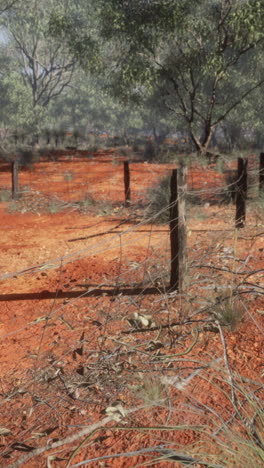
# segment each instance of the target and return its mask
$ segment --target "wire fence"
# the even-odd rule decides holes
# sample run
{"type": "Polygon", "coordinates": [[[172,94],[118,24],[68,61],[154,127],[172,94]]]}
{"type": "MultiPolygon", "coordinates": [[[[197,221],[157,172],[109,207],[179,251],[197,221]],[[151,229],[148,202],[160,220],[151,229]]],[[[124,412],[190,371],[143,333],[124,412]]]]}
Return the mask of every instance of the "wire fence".
{"type": "MultiPolygon", "coordinates": [[[[121,457],[120,466],[125,466],[123,456],[138,456],[142,447],[160,448],[161,439],[163,452],[158,452],[155,466],[170,466],[171,461],[158,458],[166,454],[177,458],[177,448],[200,440],[194,436],[194,426],[203,423],[212,435],[223,426],[231,428],[230,418],[236,423],[239,415],[243,431],[259,411],[258,388],[264,389],[259,382],[263,333],[263,217],[263,200],[259,185],[259,159],[249,156],[249,191],[245,227],[240,230],[235,229],[235,208],[232,202],[238,162],[220,162],[215,165],[189,164],[186,196],[188,287],[184,295],[167,289],[170,274],[169,195],[165,185],[159,192],[161,178],[168,177],[177,164],[130,163],[131,205],[124,206],[125,196],[122,158],[116,159],[110,154],[98,158],[38,162],[31,170],[21,170],[19,175],[20,199],[3,203],[12,213],[3,215],[2,234],[1,311],[2,398],[0,402],[6,440],[0,450],[4,466],[44,466],[59,467],[65,458],[66,467],[121,457]],[[93,435],[93,444],[86,448],[77,441],[102,428],[111,429],[99,443],[93,435]],[[239,386],[248,377],[250,397],[256,404],[254,410],[243,403],[246,398],[239,386]],[[242,322],[241,335],[222,335],[222,329],[232,331],[242,322]],[[48,453],[51,447],[53,458],[42,459],[39,454],[48,453]],[[107,410],[107,417],[102,419],[101,409],[107,410]],[[36,220],[36,231],[32,231],[32,219],[36,220]],[[153,191],[157,194],[153,211],[153,191]],[[129,452],[128,445],[124,432],[129,434],[129,452]],[[89,198],[86,206],[79,203],[89,198]],[[206,411],[211,419],[210,424],[206,419],[206,411]],[[64,442],[66,449],[59,453],[64,442]],[[11,259],[10,253],[20,257],[11,259]]],[[[11,170],[4,164],[0,173],[0,190],[11,191],[11,170]]],[[[182,460],[198,463],[200,458],[181,453],[182,460]]],[[[130,466],[135,466],[139,458],[130,458],[130,466]]]]}
{"type": "MultiPolygon", "coordinates": [[[[85,156],[72,155],[70,151],[58,160],[42,161],[27,168],[21,168],[19,172],[19,191],[18,195],[29,196],[33,194],[36,196],[41,193],[47,197],[56,197],[65,203],[83,200],[86,195],[96,200],[110,200],[114,203],[124,201],[124,178],[123,164],[124,158],[109,150],[94,157],[84,151],[85,156]]],[[[237,168],[237,160],[230,161],[221,159],[216,165],[201,164],[186,162],[189,168],[188,175],[188,190],[196,192],[202,198],[214,201],[222,192],[227,190],[235,179],[237,168]]],[[[156,164],[144,162],[131,162],[130,165],[132,198],[135,203],[143,200],[148,188],[152,186],[162,177],[168,175],[172,168],[178,167],[173,164],[156,164]]],[[[248,169],[249,173],[249,186],[254,191],[259,185],[259,156],[250,156],[248,169]]],[[[0,179],[1,195],[11,190],[10,163],[1,164],[0,179]]]]}

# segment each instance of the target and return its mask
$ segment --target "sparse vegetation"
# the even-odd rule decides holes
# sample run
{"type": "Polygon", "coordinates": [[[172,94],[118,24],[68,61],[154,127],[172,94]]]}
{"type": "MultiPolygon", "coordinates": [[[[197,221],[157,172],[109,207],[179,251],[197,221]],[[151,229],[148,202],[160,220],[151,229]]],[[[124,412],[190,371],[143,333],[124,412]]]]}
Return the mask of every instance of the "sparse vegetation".
{"type": "Polygon", "coordinates": [[[226,327],[231,331],[235,331],[236,329],[242,321],[244,316],[244,310],[241,302],[238,297],[234,297],[231,292],[228,296],[222,295],[217,297],[217,303],[213,310],[213,313],[216,319],[220,324],[221,326],[226,327]]]}
{"type": "Polygon", "coordinates": [[[10,190],[6,189],[2,189],[1,191],[0,189],[0,202],[6,202],[11,200],[11,194],[10,190]]]}
{"type": "MultiPolygon", "coordinates": [[[[204,206],[204,202],[190,205],[188,216],[189,230],[188,245],[189,285],[186,295],[168,292],[170,270],[167,219],[163,219],[164,227],[159,226],[158,212],[168,213],[169,195],[169,176],[162,183],[163,199],[154,186],[156,209],[146,217],[145,205],[134,203],[125,208],[102,195],[97,200],[96,177],[91,172],[93,168],[98,169],[93,160],[87,162],[84,154],[85,173],[76,172],[79,162],[60,159],[55,168],[63,167],[59,180],[55,173],[57,196],[31,191],[30,186],[22,190],[22,198],[8,205],[16,212],[53,215],[47,240],[38,242],[37,235],[31,239],[30,266],[34,253],[39,259],[40,246],[56,245],[58,259],[37,264],[30,273],[38,278],[36,297],[42,297],[45,307],[37,314],[28,302],[26,316],[19,316],[15,334],[27,337],[28,354],[22,364],[35,376],[31,380],[22,373],[20,386],[30,394],[37,394],[39,401],[49,401],[58,411],[53,413],[54,435],[49,450],[65,445],[65,457],[77,464],[77,452],[82,463],[96,463],[119,456],[122,466],[121,448],[110,449],[106,442],[118,433],[131,435],[131,450],[124,453],[131,457],[131,466],[138,463],[140,454],[154,466],[165,466],[169,463],[184,467],[188,463],[229,468],[260,467],[263,455],[260,393],[264,390],[260,380],[261,333],[259,328],[262,315],[255,312],[256,306],[261,310],[262,291],[258,278],[257,254],[261,239],[261,227],[255,225],[255,217],[250,217],[245,231],[241,236],[223,223],[227,216],[232,215],[233,206],[204,206]],[[57,413],[62,420],[70,419],[72,424],[85,425],[85,434],[66,430],[56,439],[57,413]],[[68,189],[77,182],[77,188],[91,186],[91,193],[85,192],[73,201],[64,202],[60,184],[68,189]],[[36,336],[43,331],[51,351],[47,355],[40,345],[37,371],[31,365],[31,359],[35,359],[36,336]],[[81,441],[94,430],[94,425],[87,421],[87,409],[93,413],[100,435],[92,435],[88,453],[81,441]],[[56,302],[47,313],[46,303],[56,293],[56,302]],[[150,450],[154,443],[158,448],[150,452],[147,459],[139,447],[150,450]],[[63,210],[68,223],[63,226],[61,217],[55,215],[63,210]],[[252,259],[243,257],[249,248],[255,252],[252,259]],[[216,231],[211,224],[212,212],[218,224],[216,231]],[[96,436],[103,438],[101,448],[96,445],[96,436]],[[54,291],[54,278],[59,279],[60,286],[54,291]],[[70,433],[76,437],[75,445],[71,442],[70,433]],[[87,173],[94,182],[87,184],[87,173]],[[110,431],[108,439],[103,439],[106,431],[110,431]],[[94,407],[102,409],[105,418],[94,407]],[[65,256],[64,242],[69,250],[65,256]],[[155,295],[147,292],[155,288],[155,295]],[[71,164],[75,171],[72,179],[71,164]],[[243,371],[247,361],[247,372],[243,371]]],[[[19,431],[21,443],[32,444],[34,450],[19,456],[10,448],[10,462],[29,464],[38,460],[34,447],[40,447],[43,456],[47,450],[45,435],[36,441],[32,428],[37,418],[43,432],[41,417],[46,424],[46,413],[42,414],[45,403],[36,406],[34,402],[27,404],[32,417],[25,422],[32,437],[28,442],[19,431]]],[[[5,401],[2,407],[6,437],[13,441],[14,424],[6,422],[10,415],[19,415],[17,394],[4,388],[4,398],[8,400],[8,412],[5,401]]],[[[134,175],[144,188],[147,173],[156,181],[153,170],[159,165],[135,165],[139,170],[134,175]]],[[[122,179],[117,179],[118,172],[123,173],[122,164],[114,172],[109,159],[103,167],[101,162],[99,175],[108,169],[109,177],[115,177],[123,190],[122,179]]],[[[41,162],[49,171],[49,191],[53,180],[51,162],[41,162]]],[[[29,284],[22,279],[30,270],[16,273],[20,286],[29,284]]],[[[20,176],[30,177],[31,183],[38,173],[38,163],[33,173],[25,173],[20,176]]],[[[100,184],[100,191],[110,193],[108,178],[105,185],[100,184]]],[[[27,229],[23,229],[23,243],[28,242],[27,229]]],[[[24,357],[24,351],[17,350],[18,361],[24,357]]],[[[201,180],[190,177],[194,188],[201,180]]],[[[197,189],[195,195],[204,197],[204,190],[197,189]]],[[[136,198],[136,188],[133,184],[132,196],[136,198]]],[[[17,303],[9,301],[10,308],[17,303]]]]}
{"type": "Polygon", "coordinates": [[[80,206],[80,210],[85,212],[86,211],[90,208],[96,204],[96,202],[91,195],[87,194],[86,194],[84,198],[80,201],[79,206],[80,206]]]}
{"type": "Polygon", "coordinates": [[[263,373],[263,243],[264,187],[259,174],[264,155],[263,119],[264,57],[264,0],[154,0],[96,0],[0,0],[1,35],[0,60],[0,186],[1,242],[0,277],[1,288],[0,347],[0,464],[3,468],[131,466],[229,468],[262,468],[264,462],[263,373]],[[183,165],[188,167],[186,186],[183,165]]]}
{"type": "Polygon", "coordinates": [[[156,223],[163,223],[168,222],[169,218],[170,193],[170,178],[171,177],[167,176],[160,180],[158,184],[149,190],[148,193],[149,205],[146,211],[146,217],[154,218],[156,223]]]}
{"type": "Polygon", "coordinates": [[[64,180],[67,182],[71,182],[74,178],[74,174],[72,172],[68,172],[68,171],[64,173],[64,180]]]}

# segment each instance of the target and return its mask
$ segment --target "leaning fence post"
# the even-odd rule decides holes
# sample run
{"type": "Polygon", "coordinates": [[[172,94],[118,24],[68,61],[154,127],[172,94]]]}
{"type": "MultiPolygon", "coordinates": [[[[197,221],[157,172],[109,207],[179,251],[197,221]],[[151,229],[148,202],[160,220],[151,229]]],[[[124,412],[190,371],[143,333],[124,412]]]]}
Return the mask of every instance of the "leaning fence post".
{"type": "Polygon", "coordinates": [[[170,181],[170,188],[171,192],[170,199],[170,232],[171,254],[171,266],[170,289],[177,290],[181,293],[185,290],[186,282],[187,265],[186,246],[186,223],[185,202],[185,198],[187,182],[187,169],[184,165],[177,169],[173,169],[170,181]]]}
{"type": "Polygon", "coordinates": [[[128,161],[124,161],[124,181],[125,199],[125,205],[129,205],[131,201],[131,197],[130,182],[130,172],[129,163],[128,161]]]}
{"type": "Polygon", "coordinates": [[[247,171],[248,159],[238,158],[237,180],[236,185],[236,207],[235,228],[242,228],[245,226],[246,210],[247,188],[247,171]]]}
{"type": "Polygon", "coordinates": [[[260,190],[264,190],[264,152],[260,153],[259,171],[259,188],[260,190]]]}
{"type": "Polygon", "coordinates": [[[15,158],[12,162],[11,168],[12,174],[12,199],[15,200],[18,198],[18,172],[19,162],[17,158],[15,158]]]}

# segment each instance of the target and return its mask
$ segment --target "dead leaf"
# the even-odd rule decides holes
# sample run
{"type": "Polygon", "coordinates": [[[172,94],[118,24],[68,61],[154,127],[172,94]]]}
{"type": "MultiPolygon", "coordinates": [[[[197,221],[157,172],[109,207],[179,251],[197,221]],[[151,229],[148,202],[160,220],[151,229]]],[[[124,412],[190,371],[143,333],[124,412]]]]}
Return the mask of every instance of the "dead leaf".
{"type": "Polygon", "coordinates": [[[164,345],[159,341],[150,341],[149,345],[146,348],[147,351],[154,351],[159,350],[159,349],[164,347],[164,345]]]}
{"type": "Polygon", "coordinates": [[[126,414],[125,410],[122,405],[121,402],[117,401],[112,404],[112,406],[107,407],[105,411],[106,415],[110,417],[117,422],[119,422],[124,418],[126,414]]]}
{"type": "Polygon", "coordinates": [[[9,429],[2,427],[0,427],[0,435],[5,436],[12,434],[12,433],[9,429]]]}
{"type": "Polygon", "coordinates": [[[67,460],[67,458],[63,458],[52,455],[51,455],[47,457],[47,468],[53,468],[51,462],[54,461],[62,461],[67,460]]]}
{"type": "Polygon", "coordinates": [[[128,319],[128,322],[135,328],[150,327],[156,324],[152,321],[152,317],[149,315],[140,314],[137,312],[134,313],[134,318],[128,319]]]}
{"type": "Polygon", "coordinates": [[[35,447],[30,446],[23,443],[20,443],[18,442],[13,444],[12,443],[11,448],[14,450],[25,452],[29,452],[35,449],[35,447]]]}
{"type": "Polygon", "coordinates": [[[69,390],[68,395],[69,393],[70,398],[74,399],[72,400],[77,400],[79,398],[80,394],[80,390],[77,388],[69,390]]]}
{"type": "Polygon", "coordinates": [[[166,385],[170,385],[179,390],[184,390],[188,382],[180,377],[181,376],[162,376],[161,379],[160,378],[162,384],[166,385]]]}
{"type": "Polygon", "coordinates": [[[45,431],[41,432],[32,433],[32,438],[40,438],[45,437],[49,435],[55,431],[58,427],[59,426],[54,426],[56,427],[47,428],[45,431]]]}
{"type": "Polygon", "coordinates": [[[100,327],[103,326],[101,325],[103,324],[98,321],[94,320],[90,323],[93,325],[100,327]]]}
{"type": "Polygon", "coordinates": [[[76,371],[79,375],[84,376],[85,370],[84,366],[80,365],[82,366],[79,366],[76,370],[76,371]]]}

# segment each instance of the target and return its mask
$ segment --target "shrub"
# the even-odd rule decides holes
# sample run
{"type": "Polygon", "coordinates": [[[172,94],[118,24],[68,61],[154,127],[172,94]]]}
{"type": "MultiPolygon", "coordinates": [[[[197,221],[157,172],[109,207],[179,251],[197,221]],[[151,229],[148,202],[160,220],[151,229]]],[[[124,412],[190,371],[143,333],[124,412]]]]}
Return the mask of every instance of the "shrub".
{"type": "Polygon", "coordinates": [[[222,195],[222,202],[227,203],[235,203],[236,186],[237,176],[237,172],[234,170],[226,170],[225,172],[224,170],[225,182],[226,186],[225,186],[221,195],[222,195]]]}
{"type": "MultiPolygon", "coordinates": [[[[146,212],[146,217],[153,217],[156,223],[165,223],[169,221],[170,192],[170,175],[161,179],[158,184],[153,187],[149,189],[148,193],[149,205],[146,212]]],[[[200,205],[205,202],[199,197],[199,193],[195,192],[190,192],[186,194],[186,201],[187,205],[200,205]]]]}
{"type": "Polygon", "coordinates": [[[71,182],[74,178],[74,174],[71,172],[66,171],[64,174],[64,180],[67,182],[71,182]]]}
{"type": "Polygon", "coordinates": [[[12,200],[11,199],[11,191],[7,189],[4,189],[0,190],[0,202],[4,202],[12,200]]]}
{"type": "Polygon", "coordinates": [[[152,140],[148,140],[145,146],[144,153],[144,159],[146,159],[148,161],[154,160],[156,158],[157,154],[157,146],[152,140]]]}
{"type": "Polygon", "coordinates": [[[229,330],[234,331],[241,322],[243,318],[244,313],[242,305],[237,297],[234,297],[232,294],[228,296],[223,294],[223,295],[218,297],[218,304],[214,307],[213,312],[214,315],[218,321],[223,327],[227,327],[229,330]]]}
{"type": "Polygon", "coordinates": [[[165,223],[169,221],[169,214],[170,192],[170,176],[166,176],[158,182],[156,186],[149,189],[148,193],[149,205],[146,212],[146,217],[153,217],[155,223],[165,223]]]}
{"type": "Polygon", "coordinates": [[[127,146],[120,146],[122,147],[118,148],[118,153],[122,156],[128,157],[131,156],[132,151],[131,147],[127,146]]]}
{"type": "Polygon", "coordinates": [[[21,167],[22,166],[26,168],[31,168],[33,163],[39,160],[39,154],[31,149],[25,148],[18,150],[19,159],[19,163],[21,167]]]}
{"type": "Polygon", "coordinates": [[[80,210],[85,212],[86,211],[92,206],[94,206],[96,203],[92,196],[88,194],[86,194],[84,198],[80,201],[79,206],[80,206],[80,210]]]}
{"type": "Polygon", "coordinates": [[[57,200],[50,200],[48,206],[48,211],[50,214],[54,214],[58,213],[61,209],[61,207],[57,200]]]}

